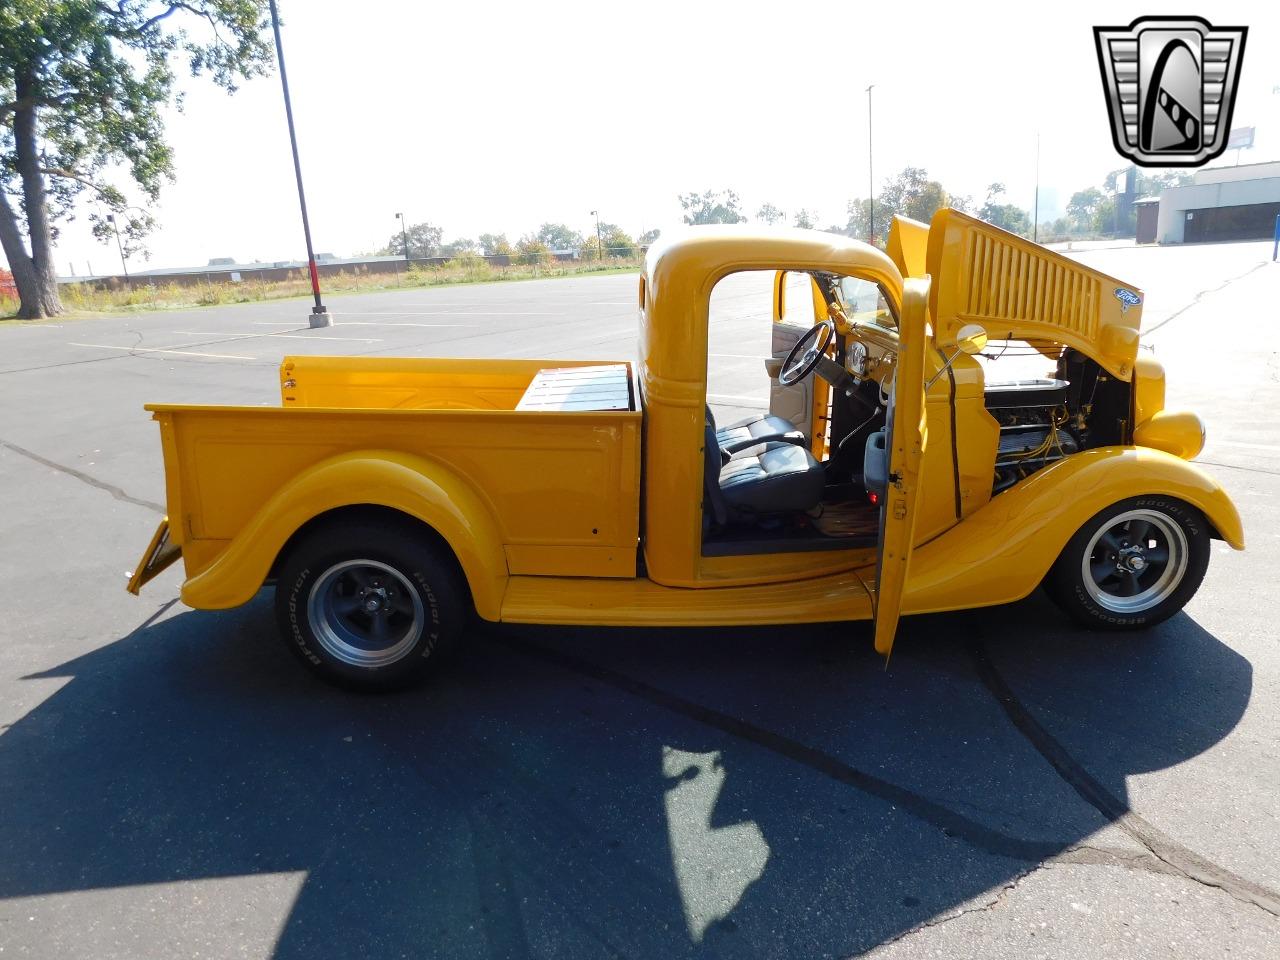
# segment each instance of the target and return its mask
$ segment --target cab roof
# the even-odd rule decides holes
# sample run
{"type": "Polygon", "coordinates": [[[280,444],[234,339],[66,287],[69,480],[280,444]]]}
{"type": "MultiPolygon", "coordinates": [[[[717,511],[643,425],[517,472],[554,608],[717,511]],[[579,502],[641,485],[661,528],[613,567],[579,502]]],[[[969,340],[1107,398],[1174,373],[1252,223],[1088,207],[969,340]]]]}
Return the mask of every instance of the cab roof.
{"type": "Polygon", "coordinates": [[[639,373],[645,396],[696,409],[700,424],[706,392],[709,299],[717,281],[732,273],[752,270],[853,272],[879,283],[896,313],[901,304],[903,277],[890,258],[870,245],[839,235],[814,230],[764,228],[736,225],[693,227],[666,235],[649,250],[640,283],[639,373]]]}
{"type": "Polygon", "coordinates": [[[744,225],[710,225],[691,227],[662,235],[646,255],[645,273],[651,283],[669,279],[683,286],[692,282],[700,287],[708,283],[713,284],[727,274],[747,270],[815,270],[842,273],[855,270],[880,280],[894,302],[901,299],[902,275],[889,256],[869,244],[837,234],[797,228],[769,228],[744,225]]]}

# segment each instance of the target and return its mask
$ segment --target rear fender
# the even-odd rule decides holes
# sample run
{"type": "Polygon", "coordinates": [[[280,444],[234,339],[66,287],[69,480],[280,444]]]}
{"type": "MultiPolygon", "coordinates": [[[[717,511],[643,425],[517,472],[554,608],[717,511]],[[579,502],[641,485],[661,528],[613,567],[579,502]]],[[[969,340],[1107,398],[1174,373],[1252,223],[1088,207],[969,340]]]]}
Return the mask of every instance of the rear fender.
{"type": "Polygon", "coordinates": [[[1000,604],[1024,598],[1038,586],[1072,535],[1096,513],[1115,502],[1144,495],[1169,495],[1197,507],[1208,518],[1213,534],[1237,550],[1244,549],[1243,528],[1236,507],[1215,480],[1196,466],[1160,450],[1136,447],[1106,447],[1078,453],[1049,466],[1000,495],[942,535],[915,549],[903,604],[904,613],[921,613],[1000,604]]]}
{"type": "Polygon", "coordinates": [[[182,588],[182,601],[199,609],[223,609],[246,603],[262,586],[282,547],[305,523],[329,511],[355,505],[373,505],[395,509],[432,527],[452,548],[468,581],[478,615],[497,621],[508,574],[500,534],[491,512],[473,488],[439,462],[392,451],[349,452],[319,463],[286,484],[249,521],[211,565],[187,581],[182,588]]]}

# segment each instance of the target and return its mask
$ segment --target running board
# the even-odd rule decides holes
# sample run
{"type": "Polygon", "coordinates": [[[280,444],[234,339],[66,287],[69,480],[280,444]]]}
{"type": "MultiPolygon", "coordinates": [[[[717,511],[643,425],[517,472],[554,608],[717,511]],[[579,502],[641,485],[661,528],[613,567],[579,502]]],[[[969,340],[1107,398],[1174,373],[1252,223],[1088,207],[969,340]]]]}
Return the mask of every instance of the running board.
{"type": "Polygon", "coordinates": [[[646,579],[575,578],[526,576],[510,576],[502,606],[501,621],[515,623],[626,626],[710,626],[824,622],[872,619],[873,567],[857,571],[847,571],[816,578],[759,585],[697,589],[665,587],[646,579]]]}

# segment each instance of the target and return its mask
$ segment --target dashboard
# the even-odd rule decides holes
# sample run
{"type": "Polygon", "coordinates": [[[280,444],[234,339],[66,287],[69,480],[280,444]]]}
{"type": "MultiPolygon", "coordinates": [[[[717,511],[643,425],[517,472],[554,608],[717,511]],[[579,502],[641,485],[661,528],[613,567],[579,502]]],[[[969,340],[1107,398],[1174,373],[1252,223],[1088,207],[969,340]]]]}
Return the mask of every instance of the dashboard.
{"type": "Polygon", "coordinates": [[[896,331],[874,323],[855,321],[851,324],[845,356],[845,369],[858,380],[873,380],[886,386],[892,375],[898,346],[896,331]]]}

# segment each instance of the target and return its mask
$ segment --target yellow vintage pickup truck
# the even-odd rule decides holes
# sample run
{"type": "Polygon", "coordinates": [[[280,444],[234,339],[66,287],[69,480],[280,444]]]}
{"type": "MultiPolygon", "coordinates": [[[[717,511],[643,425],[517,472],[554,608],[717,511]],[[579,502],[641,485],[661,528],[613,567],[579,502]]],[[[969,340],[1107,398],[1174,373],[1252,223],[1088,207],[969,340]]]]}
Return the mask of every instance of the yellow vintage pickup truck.
{"type": "Polygon", "coordinates": [[[942,210],[927,224],[895,219],[886,251],[821,231],[696,228],[651,249],[638,285],[639,350],[634,360],[566,361],[292,357],[283,360],[280,407],[148,405],[161,430],[168,511],[128,586],[132,592],[180,557],[185,565],[182,601],[201,610],[234,607],[274,583],[279,630],[304,663],[334,682],[378,690],[418,681],[462,639],[472,618],[519,623],[668,626],[872,620],[875,648],[888,656],[900,616],[1017,601],[1042,585],[1068,614],[1094,628],[1140,628],[1180,611],[1203,580],[1212,537],[1243,549],[1241,518],[1218,484],[1192,463],[1205,437],[1196,415],[1165,410],[1162,366],[1138,350],[1142,291],[956,211],[942,210]],[[764,358],[771,408],[732,425],[717,425],[707,404],[709,300],[717,282],[742,270],[772,273],[771,356],[764,358]],[[987,374],[1007,351],[1039,357],[1047,375],[1001,383],[987,374]]]}

